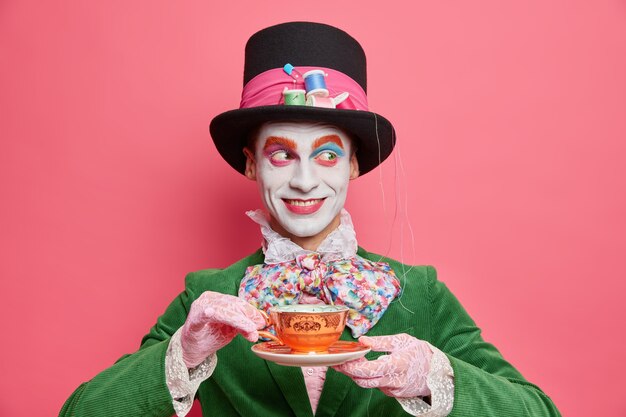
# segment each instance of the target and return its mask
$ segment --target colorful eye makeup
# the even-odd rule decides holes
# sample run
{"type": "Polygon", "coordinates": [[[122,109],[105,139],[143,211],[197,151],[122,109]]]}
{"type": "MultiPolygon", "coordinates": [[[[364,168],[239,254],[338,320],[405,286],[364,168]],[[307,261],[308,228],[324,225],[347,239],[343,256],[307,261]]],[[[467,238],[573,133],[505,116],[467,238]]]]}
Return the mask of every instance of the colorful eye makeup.
{"type": "Polygon", "coordinates": [[[313,145],[314,150],[311,156],[314,159],[320,164],[324,166],[333,166],[337,163],[338,159],[345,154],[341,140],[337,135],[329,135],[316,139],[313,145]]]}
{"type": "Polygon", "coordinates": [[[344,151],[338,146],[332,142],[328,142],[313,151],[312,158],[322,165],[327,166],[334,166],[337,162],[338,158],[344,156],[344,151]]]}
{"type": "MultiPolygon", "coordinates": [[[[263,155],[275,166],[283,166],[287,165],[293,160],[299,158],[297,151],[297,145],[293,140],[282,137],[268,137],[263,148],[263,155]]],[[[315,140],[312,146],[313,150],[309,158],[324,166],[334,166],[337,162],[338,158],[343,157],[345,153],[341,139],[336,135],[326,135],[315,140]]]]}
{"type": "Polygon", "coordinates": [[[281,137],[269,137],[266,141],[263,150],[264,155],[274,166],[284,166],[290,163],[291,160],[297,158],[296,150],[297,146],[293,140],[281,137]]]}

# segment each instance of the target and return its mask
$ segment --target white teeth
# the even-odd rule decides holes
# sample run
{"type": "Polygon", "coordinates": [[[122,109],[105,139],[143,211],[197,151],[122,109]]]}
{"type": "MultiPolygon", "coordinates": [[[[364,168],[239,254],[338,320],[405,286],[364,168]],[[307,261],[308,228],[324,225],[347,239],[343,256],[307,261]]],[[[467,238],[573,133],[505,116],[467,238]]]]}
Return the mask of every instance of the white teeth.
{"type": "Polygon", "coordinates": [[[286,200],[288,204],[292,205],[305,207],[306,206],[311,206],[317,204],[322,200],[318,199],[315,199],[313,200],[309,200],[305,201],[299,200],[286,200]]]}

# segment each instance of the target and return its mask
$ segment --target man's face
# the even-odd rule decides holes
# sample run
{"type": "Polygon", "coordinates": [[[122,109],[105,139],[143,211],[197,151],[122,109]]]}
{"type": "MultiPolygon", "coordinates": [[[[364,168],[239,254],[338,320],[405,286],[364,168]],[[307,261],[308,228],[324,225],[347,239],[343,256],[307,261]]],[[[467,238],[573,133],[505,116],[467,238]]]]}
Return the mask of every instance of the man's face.
{"type": "Polygon", "coordinates": [[[336,227],[339,223],[339,214],[345,203],[349,180],[358,177],[358,165],[352,150],[352,143],[345,133],[337,127],[321,123],[299,122],[271,122],[260,127],[254,146],[254,155],[248,150],[244,151],[248,157],[246,176],[257,181],[262,200],[271,217],[272,223],[277,224],[289,234],[300,237],[312,237],[336,227]]]}

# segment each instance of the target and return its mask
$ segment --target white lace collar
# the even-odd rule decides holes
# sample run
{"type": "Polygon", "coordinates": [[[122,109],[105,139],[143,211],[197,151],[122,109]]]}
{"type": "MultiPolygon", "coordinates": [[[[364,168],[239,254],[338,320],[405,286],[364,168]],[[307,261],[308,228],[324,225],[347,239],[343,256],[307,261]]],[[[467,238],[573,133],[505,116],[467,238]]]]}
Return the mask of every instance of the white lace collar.
{"type": "MultiPolygon", "coordinates": [[[[260,225],[262,235],[264,239],[263,244],[263,249],[266,264],[273,264],[290,261],[296,258],[296,256],[313,252],[302,248],[291,240],[280,235],[271,228],[267,214],[261,210],[246,211],[246,213],[254,222],[260,225]]],[[[350,258],[356,256],[357,246],[356,234],[354,230],[350,215],[345,209],[342,209],[340,216],[340,225],[324,239],[316,251],[322,256],[322,260],[327,261],[350,258]]]]}

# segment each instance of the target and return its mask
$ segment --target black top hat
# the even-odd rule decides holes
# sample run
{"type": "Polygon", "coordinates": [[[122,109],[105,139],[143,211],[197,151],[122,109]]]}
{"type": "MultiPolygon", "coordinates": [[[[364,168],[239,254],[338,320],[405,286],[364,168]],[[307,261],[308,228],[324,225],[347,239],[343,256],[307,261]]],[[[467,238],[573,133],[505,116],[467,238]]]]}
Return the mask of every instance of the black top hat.
{"type": "MultiPolygon", "coordinates": [[[[277,25],[259,31],[249,39],[245,50],[244,89],[240,108],[219,114],[210,123],[210,133],[220,154],[231,166],[241,173],[245,171],[245,157],[242,151],[251,132],[262,123],[268,121],[319,121],[335,125],[347,131],[356,139],[357,157],[361,175],[372,170],[389,156],[395,144],[395,131],[390,122],[382,116],[367,110],[366,60],[364,51],[358,42],[344,31],[328,25],[308,22],[292,22],[277,25]],[[306,106],[303,91],[299,99],[286,99],[283,95],[285,89],[290,90],[306,90],[306,106]],[[312,69],[322,70],[308,73],[312,69]]],[[[299,95],[299,91],[292,91],[295,97],[299,95]]]]}

